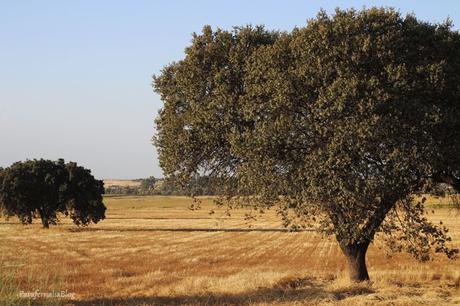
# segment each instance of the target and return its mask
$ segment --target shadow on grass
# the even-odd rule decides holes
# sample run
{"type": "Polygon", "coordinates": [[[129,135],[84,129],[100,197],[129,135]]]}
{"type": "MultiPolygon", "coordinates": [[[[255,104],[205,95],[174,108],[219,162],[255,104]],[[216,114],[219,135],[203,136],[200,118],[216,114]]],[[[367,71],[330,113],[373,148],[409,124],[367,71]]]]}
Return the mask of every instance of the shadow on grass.
{"type": "Polygon", "coordinates": [[[339,290],[334,290],[333,294],[337,300],[341,300],[354,296],[361,295],[365,295],[374,293],[375,291],[370,288],[363,286],[365,287],[355,286],[357,287],[338,289],[339,290]]]}
{"type": "Polygon", "coordinates": [[[101,228],[69,228],[68,231],[73,232],[80,232],[103,231],[130,232],[309,232],[316,231],[313,229],[308,229],[298,230],[294,231],[289,229],[283,228],[145,228],[141,227],[137,228],[107,227],[101,228]]]}
{"type": "Polygon", "coordinates": [[[221,294],[213,293],[198,295],[146,296],[138,296],[123,298],[100,298],[76,301],[72,301],[67,305],[82,306],[100,306],[98,305],[111,306],[140,305],[247,305],[261,303],[270,303],[279,302],[293,304],[321,304],[328,301],[338,301],[352,296],[361,295],[365,295],[375,292],[370,289],[362,290],[352,290],[346,293],[342,292],[338,293],[325,290],[324,285],[310,278],[290,278],[279,282],[271,288],[263,288],[239,294],[221,294]]]}
{"type": "MultiPolygon", "coordinates": [[[[99,232],[97,231],[106,232],[287,232],[285,233],[294,232],[314,232],[314,229],[304,229],[294,230],[287,228],[156,228],[134,227],[105,227],[75,227],[67,228],[67,231],[72,232],[99,232]]],[[[25,228],[33,228],[34,225],[40,227],[42,225],[38,223],[29,224],[25,224],[18,222],[0,222],[0,226],[3,225],[7,226],[16,225],[21,225],[25,228]]],[[[53,225],[52,228],[57,228],[61,227],[74,226],[72,225],[59,223],[58,225],[53,225]]],[[[162,219],[161,217],[156,219],[162,219]]]]}
{"type": "Polygon", "coordinates": [[[234,219],[235,220],[240,220],[241,218],[221,217],[213,217],[215,218],[209,217],[188,217],[184,218],[172,217],[142,217],[138,218],[126,217],[109,217],[105,219],[108,220],[230,220],[234,219]]]}
{"type": "Polygon", "coordinates": [[[24,224],[20,222],[10,221],[3,221],[5,222],[0,222],[0,225],[24,225],[24,224]]]}

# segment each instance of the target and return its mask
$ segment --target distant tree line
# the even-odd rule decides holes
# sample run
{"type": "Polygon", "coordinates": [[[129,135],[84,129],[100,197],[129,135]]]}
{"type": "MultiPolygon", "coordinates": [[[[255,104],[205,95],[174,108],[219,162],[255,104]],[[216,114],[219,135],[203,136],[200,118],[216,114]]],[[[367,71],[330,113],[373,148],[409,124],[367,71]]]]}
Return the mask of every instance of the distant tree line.
{"type": "Polygon", "coordinates": [[[173,178],[161,179],[152,176],[148,178],[133,180],[141,183],[137,186],[118,186],[116,185],[105,188],[106,194],[121,195],[175,195],[186,196],[193,195],[197,196],[208,195],[219,195],[223,193],[222,186],[218,180],[218,179],[207,176],[194,176],[185,183],[180,183],[173,178]]]}

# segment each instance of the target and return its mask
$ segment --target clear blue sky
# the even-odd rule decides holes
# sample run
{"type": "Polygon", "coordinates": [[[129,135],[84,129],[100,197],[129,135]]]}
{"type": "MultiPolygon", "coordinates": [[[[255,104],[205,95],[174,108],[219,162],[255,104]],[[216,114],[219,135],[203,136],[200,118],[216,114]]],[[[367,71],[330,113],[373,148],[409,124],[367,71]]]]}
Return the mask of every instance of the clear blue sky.
{"type": "Polygon", "coordinates": [[[264,1],[260,0],[216,1],[154,1],[48,1],[44,0],[26,1],[0,0],[0,166],[6,167],[15,161],[31,158],[42,158],[72,160],[92,169],[98,178],[135,178],[162,175],[150,138],[154,132],[153,120],[161,104],[159,97],[151,91],[151,76],[168,63],[182,58],[184,47],[189,44],[192,32],[199,32],[204,24],[226,28],[236,25],[253,24],[265,24],[268,28],[285,30],[304,25],[307,18],[314,17],[321,7],[332,13],[335,7],[347,8],[351,7],[390,6],[400,9],[402,13],[413,12],[421,19],[437,22],[450,16],[456,27],[460,24],[460,1],[264,1]]]}

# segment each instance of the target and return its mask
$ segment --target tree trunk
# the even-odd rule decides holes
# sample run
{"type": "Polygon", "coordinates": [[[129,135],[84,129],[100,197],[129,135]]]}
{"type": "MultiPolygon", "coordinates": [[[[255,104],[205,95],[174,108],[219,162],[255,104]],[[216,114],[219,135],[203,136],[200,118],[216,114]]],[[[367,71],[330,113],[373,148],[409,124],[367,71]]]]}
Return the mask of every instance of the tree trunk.
{"type": "Polygon", "coordinates": [[[41,221],[42,221],[43,228],[49,229],[49,223],[48,219],[45,215],[42,210],[38,211],[40,212],[41,221]]]}
{"type": "Polygon", "coordinates": [[[369,277],[366,265],[365,258],[366,253],[370,242],[363,242],[361,243],[356,243],[350,244],[340,243],[340,248],[341,246],[342,251],[347,258],[348,263],[350,280],[356,282],[360,282],[369,280],[369,277]]]}

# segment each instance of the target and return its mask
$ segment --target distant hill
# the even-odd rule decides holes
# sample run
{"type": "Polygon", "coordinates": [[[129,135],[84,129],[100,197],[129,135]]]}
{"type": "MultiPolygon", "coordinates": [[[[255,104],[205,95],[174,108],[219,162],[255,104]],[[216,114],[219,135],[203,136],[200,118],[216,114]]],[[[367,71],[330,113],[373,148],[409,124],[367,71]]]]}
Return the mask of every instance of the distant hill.
{"type": "Polygon", "coordinates": [[[139,187],[141,183],[139,180],[129,180],[111,179],[104,179],[104,185],[106,188],[111,187],[117,186],[120,187],[139,187]]]}

